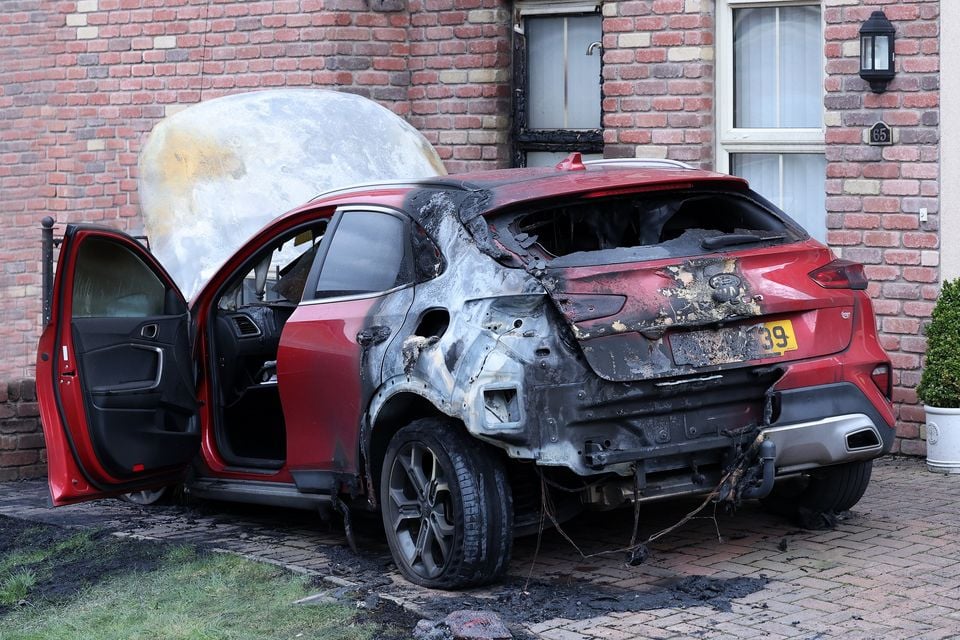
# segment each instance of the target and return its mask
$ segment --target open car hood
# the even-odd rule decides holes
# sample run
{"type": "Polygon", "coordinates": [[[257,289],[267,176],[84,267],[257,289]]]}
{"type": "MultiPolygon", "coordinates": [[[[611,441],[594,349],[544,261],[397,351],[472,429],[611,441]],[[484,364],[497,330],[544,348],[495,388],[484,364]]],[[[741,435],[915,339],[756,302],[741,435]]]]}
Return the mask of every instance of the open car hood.
{"type": "Polygon", "coordinates": [[[233,95],[196,104],[165,119],[154,128],[140,155],[139,196],[151,249],[176,282],[189,300],[227,258],[268,221],[324,192],[358,183],[430,177],[446,173],[438,154],[418,131],[387,109],[361,96],[326,90],[305,89],[263,91],[233,95]]]}

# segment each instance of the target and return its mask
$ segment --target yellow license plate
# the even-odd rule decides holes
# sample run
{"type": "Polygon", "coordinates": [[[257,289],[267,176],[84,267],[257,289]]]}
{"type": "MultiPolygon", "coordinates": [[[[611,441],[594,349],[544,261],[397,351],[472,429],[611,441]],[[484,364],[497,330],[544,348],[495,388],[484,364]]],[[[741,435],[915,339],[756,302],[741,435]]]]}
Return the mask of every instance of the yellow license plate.
{"type": "Polygon", "coordinates": [[[782,320],[780,321],[768,322],[756,326],[757,337],[760,346],[764,353],[781,355],[780,354],[799,349],[791,320],[782,320]]]}

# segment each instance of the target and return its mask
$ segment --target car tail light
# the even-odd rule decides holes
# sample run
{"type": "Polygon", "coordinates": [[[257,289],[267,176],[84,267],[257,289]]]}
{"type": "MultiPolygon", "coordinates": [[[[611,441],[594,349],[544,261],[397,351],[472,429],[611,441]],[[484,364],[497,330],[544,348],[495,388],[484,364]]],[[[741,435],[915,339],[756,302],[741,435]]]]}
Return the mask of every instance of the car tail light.
{"type": "Polygon", "coordinates": [[[867,289],[867,280],[861,264],[841,259],[837,259],[809,273],[810,277],[822,287],[829,289],[842,289],[863,290],[867,289]]]}
{"type": "Polygon", "coordinates": [[[876,366],[871,373],[871,377],[873,381],[878,388],[888,399],[892,399],[892,378],[890,365],[886,364],[882,364],[876,366]]]}

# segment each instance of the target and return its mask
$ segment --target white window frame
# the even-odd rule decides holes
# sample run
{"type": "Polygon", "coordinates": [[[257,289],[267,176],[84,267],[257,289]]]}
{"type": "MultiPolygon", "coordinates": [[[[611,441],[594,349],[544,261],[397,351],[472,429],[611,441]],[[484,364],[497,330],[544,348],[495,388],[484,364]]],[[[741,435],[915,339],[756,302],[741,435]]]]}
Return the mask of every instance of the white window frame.
{"type": "MultiPolygon", "coordinates": [[[[819,5],[821,9],[821,35],[825,29],[823,15],[824,5],[823,1],[799,0],[717,0],[716,24],[717,82],[716,100],[717,126],[716,171],[730,173],[730,154],[745,153],[760,153],[781,154],[794,153],[825,154],[825,123],[818,128],[734,128],[734,47],[733,10],[745,8],[764,8],[819,5]]],[[[825,78],[826,57],[822,49],[820,55],[825,78]]],[[[826,89],[821,84],[821,105],[826,89]]]]}

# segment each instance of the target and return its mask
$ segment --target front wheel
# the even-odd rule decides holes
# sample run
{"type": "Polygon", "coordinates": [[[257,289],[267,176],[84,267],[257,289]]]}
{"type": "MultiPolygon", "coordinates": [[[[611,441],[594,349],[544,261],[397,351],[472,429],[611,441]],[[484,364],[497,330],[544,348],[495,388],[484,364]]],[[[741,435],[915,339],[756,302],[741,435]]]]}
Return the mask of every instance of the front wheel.
{"type": "Polygon", "coordinates": [[[512,495],[500,452],[471,437],[451,420],[425,417],[397,431],[389,444],[382,469],[379,492],[385,532],[393,557],[403,574],[413,582],[430,588],[459,589],[492,582],[505,574],[511,554],[513,517],[512,495]]]}
{"type": "Polygon", "coordinates": [[[120,496],[122,500],[142,506],[151,506],[159,503],[167,497],[169,487],[162,487],[158,489],[142,490],[123,494],[120,496]]]}

